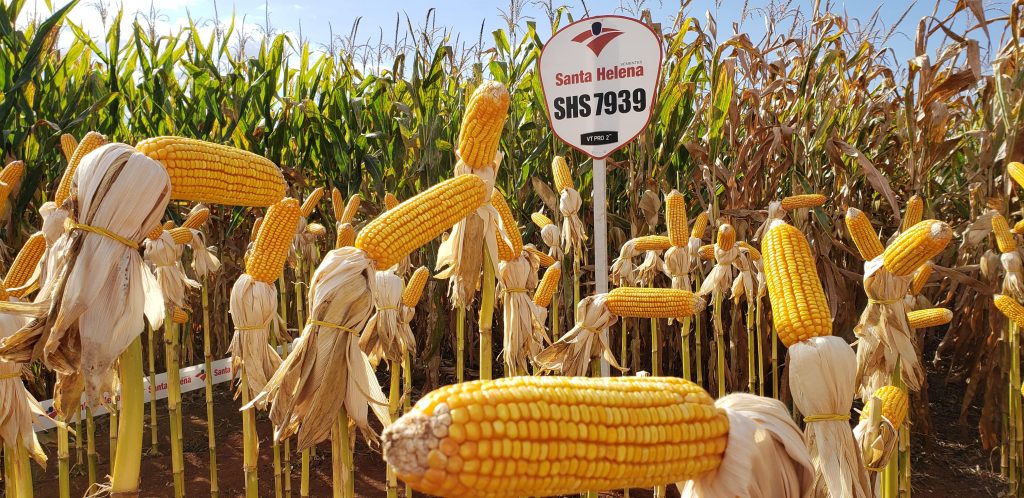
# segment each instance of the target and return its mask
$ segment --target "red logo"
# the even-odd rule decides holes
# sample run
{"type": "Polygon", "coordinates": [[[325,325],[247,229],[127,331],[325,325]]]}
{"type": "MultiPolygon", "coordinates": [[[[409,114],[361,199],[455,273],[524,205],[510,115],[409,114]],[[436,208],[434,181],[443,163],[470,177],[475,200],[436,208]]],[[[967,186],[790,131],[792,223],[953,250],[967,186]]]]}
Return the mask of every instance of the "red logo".
{"type": "Polygon", "coordinates": [[[193,377],[205,382],[206,376],[206,374],[204,370],[201,370],[193,377]]]}
{"type": "Polygon", "coordinates": [[[590,30],[583,32],[572,38],[573,41],[585,45],[598,57],[605,47],[614,39],[624,33],[621,30],[604,27],[601,22],[594,22],[591,26],[590,30]]]}

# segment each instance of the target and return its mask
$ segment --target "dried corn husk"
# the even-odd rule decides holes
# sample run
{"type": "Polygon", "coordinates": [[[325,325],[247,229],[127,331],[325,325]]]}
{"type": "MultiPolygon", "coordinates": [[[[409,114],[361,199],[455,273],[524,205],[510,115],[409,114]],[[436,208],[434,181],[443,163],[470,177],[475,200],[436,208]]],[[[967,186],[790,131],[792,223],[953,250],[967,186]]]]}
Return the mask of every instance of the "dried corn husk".
{"type": "Polygon", "coordinates": [[[854,331],[857,336],[857,375],[861,399],[868,399],[879,388],[888,384],[899,359],[902,366],[902,378],[911,392],[919,391],[924,375],[916,345],[916,338],[909,326],[905,297],[909,290],[912,277],[896,276],[885,269],[880,256],[865,263],[864,288],[869,300],[854,331]]]}
{"type": "Polygon", "coordinates": [[[530,259],[528,252],[524,251],[515,259],[500,264],[499,271],[500,290],[498,296],[502,305],[504,330],[502,355],[507,371],[522,374],[527,374],[530,363],[545,345],[546,337],[543,324],[546,319],[546,309],[533,304],[531,291],[537,286],[536,270],[530,259]],[[537,310],[543,310],[543,317],[536,317],[537,310]]]}
{"type": "Polygon", "coordinates": [[[725,410],[729,420],[729,435],[725,454],[719,468],[694,480],[678,484],[682,498],[732,497],[739,498],[808,498],[812,496],[814,472],[802,433],[790,416],[786,406],[777,400],[743,393],[734,393],[717,400],[714,405],[725,410]]]}
{"type": "Polygon", "coordinates": [[[401,363],[404,351],[415,352],[415,339],[410,328],[402,319],[401,301],[404,284],[403,279],[390,270],[375,272],[373,297],[375,312],[369,319],[359,340],[360,349],[368,355],[371,365],[376,367],[381,360],[401,363]]]}
{"type": "MultiPolygon", "coordinates": [[[[29,455],[41,466],[45,468],[47,458],[36,436],[33,425],[38,416],[46,416],[46,412],[38,402],[25,387],[21,377],[22,364],[0,360],[0,445],[11,447],[19,445],[28,450],[29,455]]],[[[0,340],[13,334],[28,322],[26,318],[8,314],[0,314],[0,340]]]]}
{"type": "Polygon", "coordinates": [[[631,287],[636,285],[636,274],[632,259],[637,254],[633,247],[631,239],[624,244],[620,249],[619,257],[614,260],[610,268],[610,280],[613,285],[621,287],[627,286],[631,287]]]}
{"type": "Polygon", "coordinates": [[[672,280],[672,289],[692,290],[692,284],[690,279],[691,267],[690,253],[687,246],[681,247],[670,247],[665,254],[664,264],[665,272],[672,280]]]}
{"type": "Polygon", "coordinates": [[[181,264],[182,247],[174,242],[170,233],[165,230],[158,239],[149,239],[144,242],[144,259],[151,264],[158,283],[161,289],[165,303],[169,307],[183,307],[186,287],[196,289],[200,287],[199,283],[187,277],[181,264]]]}
{"type": "Polygon", "coordinates": [[[561,230],[557,224],[553,223],[546,226],[541,229],[541,239],[549,248],[548,254],[556,261],[561,261],[563,258],[563,251],[560,240],[561,240],[562,234],[561,230]]]}
{"type": "Polygon", "coordinates": [[[1000,254],[1000,261],[1004,270],[1004,278],[1002,286],[1002,294],[1010,295],[1019,302],[1024,302],[1024,263],[1022,261],[1020,249],[1006,253],[1000,254]]]}
{"type": "Polygon", "coordinates": [[[456,166],[455,175],[474,174],[482,178],[490,188],[485,202],[476,211],[457,223],[439,248],[435,268],[438,272],[436,278],[449,280],[449,292],[453,307],[464,307],[472,304],[481,278],[485,246],[493,268],[498,268],[498,252],[496,235],[502,233],[500,227],[500,217],[490,201],[490,195],[493,190],[496,175],[503,156],[500,150],[496,155],[493,168],[473,169],[460,162],[456,166]]]}
{"type": "Polygon", "coordinates": [[[563,216],[563,223],[561,231],[563,252],[572,254],[577,261],[581,259],[585,250],[585,243],[588,239],[582,222],[578,214],[582,204],[582,199],[579,193],[573,188],[564,188],[560,194],[559,209],[563,216]]]}
{"type": "Polygon", "coordinates": [[[247,274],[241,274],[231,289],[229,308],[234,328],[234,334],[228,348],[232,356],[232,372],[239,372],[242,367],[247,380],[250,399],[254,399],[257,393],[263,390],[268,381],[281,364],[281,358],[269,344],[270,330],[276,321],[282,329],[285,323],[278,313],[278,292],[273,284],[258,281],[247,274]]]}
{"type": "Polygon", "coordinates": [[[898,438],[898,432],[891,422],[881,414],[881,400],[873,396],[867,403],[871,403],[877,400],[879,404],[871,413],[878,413],[878,417],[870,417],[860,420],[853,430],[861,453],[861,459],[866,470],[873,472],[881,472],[889,461],[890,457],[897,448],[898,438]]]}
{"type": "Polygon", "coordinates": [[[270,417],[275,426],[275,439],[280,441],[298,433],[297,450],[301,451],[329,438],[331,429],[342,406],[346,408],[348,415],[372,442],[376,439],[368,419],[369,409],[386,428],[390,423],[386,398],[364,353],[360,350],[358,333],[370,318],[375,282],[372,261],[361,251],[352,247],[345,247],[328,252],[314,274],[310,286],[308,301],[310,308],[309,320],[290,354],[264,388],[253,400],[250,406],[264,406],[270,402],[270,417]]]}
{"type": "Polygon", "coordinates": [[[655,279],[658,275],[665,274],[665,264],[658,251],[646,251],[645,259],[636,269],[637,284],[641,286],[648,286],[653,285],[655,279]]]}
{"type": "Polygon", "coordinates": [[[300,217],[287,260],[289,266],[295,267],[299,258],[305,262],[313,262],[317,251],[316,241],[319,236],[310,231],[308,221],[305,217],[300,217]]]}
{"type": "Polygon", "coordinates": [[[805,439],[816,474],[814,487],[819,496],[865,498],[873,496],[848,419],[856,390],[856,353],[841,337],[824,336],[811,338],[789,346],[789,379],[794,403],[806,422],[805,439]]]}
{"type": "Polygon", "coordinates": [[[579,318],[575,326],[550,346],[543,350],[537,355],[536,362],[540,368],[571,376],[582,376],[587,374],[591,361],[596,358],[603,357],[615,368],[621,371],[627,371],[618,364],[608,345],[602,336],[601,331],[615,324],[618,318],[610,312],[606,306],[607,294],[601,294],[580,299],[575,315],[579,318]]]}
{"type": "Polygon", "coordinates": [[[215,254],[216,248],[213,246],[206,246],[205,235],[199,230],[192,229],[192,241],[190,245],[192,249],[192,261],[191,266],[197,277],[201,279],[206,278],[216,272],[220,267],[221,263],[215,254]]]}
{"type": "Polygon", "coordinates": [[[34,318],[23,329],[4,341],[0,355],[9,361],[24,362],[39,358],[49,367],[64,375],[80,371],[84,375],[88,399],[95,405],[104,392],[114,392],[114,361],[142,331],[144,315],[155,328],[162,321],[164,312],[163,298],[157,280],[145,267],[137,249],[95,231],[105,231],[134,244],[144,239],[151,228],[156,225],[167,204],[171,186],[164,167],[128,145],[115,143],[105,145],[86,155],[76,171],[67,207],[73,206],[79,225],[74,225],[51,246],[53,266],[47,270],[48,278],[35,303],[4,303],[0,310],[26,313],[34,318]],[[87,230],[78,226],[95,227],[87,230]]]}
{"type": "Polygon", "coordinates": [[[714,251],[716,263],[700,287],[698,294],[702,296],[716,292],[720,292],[725,296],[733,283],[733,267],[744,268],[749,272],[749,265],[746,266],[741,257],[740,245],[734,244],[729,250],[722,250],[716,242],[714,251]]]}

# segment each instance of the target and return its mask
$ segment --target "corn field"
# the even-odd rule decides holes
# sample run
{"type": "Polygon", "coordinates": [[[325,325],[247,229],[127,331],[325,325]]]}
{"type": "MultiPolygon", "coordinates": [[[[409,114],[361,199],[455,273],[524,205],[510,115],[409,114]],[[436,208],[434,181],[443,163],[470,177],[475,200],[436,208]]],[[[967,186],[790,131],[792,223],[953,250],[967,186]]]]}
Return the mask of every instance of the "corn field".
{"type": "MultiPolygon", "coordinates": [[[[234,400],[205,391],[208,422],[221,402],[243,426],[244,454],[232,468],[215,460],[229,442],[209,431],[208,485],[212,495],[242,495],[242,489],[217,488],[218,479],[244,468],[245,496],[310,496],[309,469],[328,453],[335,496],[412,496],[412,489],[439,496],[546,496],[618,490],[662,497],[675,482],[683,496],[797,496],[815,486],[821,496],[911,496],[912,465],[935,439],[928,380],[958,387],[957,430],[971,433],[1005,496],[1024,496],[1024,430],[1018,324],[1024,325],[1024,268],[1016,247],[1023,233],[1024,143],[1024,2],[937,2],[932,16],[899,24],[913,27],[913,59],[893,60],[891,31],[817,1],[808,9],[780,7],[764,12],[764,36],[727,29],[687,0],[671,19],[657,19],[639,3],[629,12],[660,36],[665,58],[651,122],[638,138],[608,158],[608,220],[614,291],[595,295],[592,238],[565,242],[573,218],[592,234],[592,160],[559,141],[551,131],[536,64],[545,42],[558,28],[593,13],[542,2],[543,20],[504,15],[507,27],[478,35],[403,16],[373,43],[358,43],[357,28],[325,45],[268,30],[255,33],[234,17],[162,31],[151,17],[113,10],[105,37],[93,38],[66,17],[76,0],[24,25],[17,23],[25,1],[0,4],[0,160],[24,168],[7,190],[0,228],[8,307],[0,306],[0,400],[7,382],[24,385],[29,399],[65,401],[55,443],[44,445],[61,472],[60,497],[70,496],[66,465],[75,487],[113,496],[138,496],[139,469],[113,450],[170,455],[164,494],[185,495],[182,413],[191,398],[168,389],[167,425],[152,426],[165,404],[105,403],[107,419],[68,406],[109,387],[73,365],[85,362],[122,379],[138,366],[148,379],[186,367],[232,357],[234,400]],[[537,450],[536,461],[586,461],[607,450],[643,468],[601,468],[572,488],[530,470],[530,479],[459,480],[458,473],[488,459],[476,449],[441,455],[445,442],[476,429],[477,409],[487,417],[529,417],[530,403],[563,408],[572,422],[638,420],[637,434],[587,439],[575,425],[560,437],[591,442],[568,456],[537,450]],[[125,347],[94,355],[85,324],[92,316],[70,296],[107,283],[72,285],[84,260],[128,289],[144,285],[126,276],[141,267],[163,291],[160,304],[126,290],[124,314],[136,328],[146,307],[146,331],[124,338],[118,321],[105,330],[125,347]],[[126,201],[132,235],[88,221],[85,178],[115,151],[165,166],[169,187],[143,182],[126,201]],[[752,464],[749,489],[723,486],[704,474],[726,464],[746,422],[769,429],[780,450],[750,449],[752,459],[782,460],[790,483],[815,482],[795,491],[766,477],[774,472],[752,464]],[[807,414],[809,384],[820,378],[805,360],[807,340],[824,350],[857,348],[857,413],[851,411],[854,377],[833,380],[844,403],[807,414]],[[460,134],[484,88],[508,94],[485,164],[501,163],[482,175],[460,134]],[[905,355],[860,358],[871,327],[887,328],[886,320],[908,322],[905,355]],[[362,448],[385,468],[375,442],[380,433],[388,467],[381,488],[366,489],[350,448],[362,448]],[[794,291],[826,309],[827,317],[809,327],[807,307],[780,300],[794,281],[823,291],[794,291]],[[90,239],[118,242],[117,272],[84,255],[90,239]],[[629,440],[699,444],[686,454],[632,452],[629,440]],[[431,192],[448,197],[429,221],[410,208],[431,192]],[[91,432],[110,419],[110,455],[96,455],[91,432]],[[601,356],[619,366],[612,379],[586,379],[601,356]],[[146,422],[138,434],[117,434],[118,417],[146,422]],[[24,246],[42,254],[27,272],[15,259],[24,246]],[[517,303],[532,316],[513,335],[510,315],[517,303]],[[834,449],[857,465],[818,465],[834,449]],[[97,473],[96,458],[109,462],[112,490],[97,473]],[[53,229],[73,249],[63,258],[49,235],[53,229]],[[443,422],[445,436],[423,436],[421,425],[443,422]],[[273,455],[273,476],[258,471],[260,454],[273,455]],[[566,189],[583,200],[576,214],[565,208],[566,189]],[[680,400],[677,413],[652,413],[671,398],[680,400]],[[183,184],[204,168],[208,185],[183,184]],[[51,211],[83,210],[56,224],[51,211]],[[847,435],[850,415],[869,428],[847,435]],[[433,443],[431,457],[402,459],[433,443]],[[90,134],[98,141],[100,154],[85,154],[90,134]],[[696,430],[674,434],[665,419],[696,430]],[[607,328],[605,345],[586,334],[607,328]],[[600,479],[618,471],[634,480],[600,479]],[[498,401],[473,394],[502,391],[498,401]],[[572,351],[586,337],[593,349],[572,351]],[[72,180],[69,163],[83,164],[72,180]],[[686,271],[675,271],[684,250],[686,271]]],[[[32,497],[32,471],[25,477],[16,419],[0,405],[0,434],[5,460],[3,496],[32,497]]],[[[123,399],[143,386],[119,381],[123,399]]],[[[116,187],[95,194],[112,205],[116,187]]]]}

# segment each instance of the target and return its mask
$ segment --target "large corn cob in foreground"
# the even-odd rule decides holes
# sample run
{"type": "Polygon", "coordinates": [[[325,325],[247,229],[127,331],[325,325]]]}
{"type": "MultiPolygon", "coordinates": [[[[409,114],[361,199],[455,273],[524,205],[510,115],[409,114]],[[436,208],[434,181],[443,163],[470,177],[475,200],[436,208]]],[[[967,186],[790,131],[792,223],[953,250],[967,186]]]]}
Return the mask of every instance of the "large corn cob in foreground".
{"type": "Polygon", "coordinates": [[[547,496],[630,487],[649,487],[687,480],[716,469],[723,459],[730,423],[724,411],[715,407],[710,396],[696,385],[682,379],[657,377],[583,378],[551,377],[515,377],[447,386],[430,393],[383,433],[384,456],[405,482],[424,493],[448,497],[486,497],[547,496]]]}

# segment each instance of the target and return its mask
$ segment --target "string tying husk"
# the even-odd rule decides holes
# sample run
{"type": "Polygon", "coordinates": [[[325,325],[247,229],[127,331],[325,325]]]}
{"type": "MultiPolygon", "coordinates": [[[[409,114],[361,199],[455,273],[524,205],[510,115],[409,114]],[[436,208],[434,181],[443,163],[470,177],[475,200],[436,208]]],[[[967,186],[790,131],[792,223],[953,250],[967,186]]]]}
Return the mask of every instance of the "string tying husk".
{"type": "Polygon", "coordinates": [[[868,298],[868,303],[854,331],[857,336],[857,377],[859,384],[860,398],[866,400],[879,388],[888,384],[899,359],[903,379],[909,391],[918,391],[924,378],[924,374],[916,347],[916,338],[909,326],[905,296],[907,295],[912,277],[899,277],[888,271],[883,265],[882,255],[865,263],[863,286],[868,298]]]}
{"type": "Polygon", "coordinates": [[[682,498],[810,498],[813,488],[814,472],[801,430],[793,421],[785,405],[777,400],[744,393],[734,393],[716,400],[715,406],[724,409],[729,419],[729,434],[725,453],[718,469],[693,480],[678,484],[682,498]]]}
{"type": "Polygon", "coordinates": [[[314,274],[309,289],[309,320],[291,352],[260,393],[255,396],[249,407],[271,405],[269,415],[275,426],[275,439],[280,441],[298,433],[296,450],[301,451],[329,438],[332,424],[343,405],[350,417],[370,441],[376,441],[376,436],[369,424],[368,415],[370,410],[386,428],[390,423],[386,398],[366,356],[359,347],[358,331],[362,329],[371,315],[376,281],[373,263],[364,252],[351,246],[329,251],[314,274]]]}
{"type": "Polygon", "coordinates": [[[368,355],[371,365],[376,367],[382,359],[391,362],[401,362],[405,351],[413,352],[416,348],[415,339],[409,326],[403,326],[401,303],[404,281],[391,270],[375,272],[375,283],[373,293],[375,312],[369,319],[359,340],[360,349],[368,355]]]}
{"type": "Polygon", "coordinates": [[[546,339],[544,324],[547,314],[547,309],[533,304],[530,291],[537,286],[536,268],[532,262],[528,252],[524,251],[514,260],[501,262],[499,269],[499,296],[503,312],[504,331],[502,356],[508,371],[517,374],[526,374],[531,360],[536,357],[543,347],[546,339]]]}
{"type": "Polygon", "coordinates": [[[607,294],[599,294],[581,299],[577,307],[576,314],[578,320],[576,325],[554,343],[540,352],[536,359],[537,364],[543,369],[570,376],[582,376],[587,374],[592,360],[602,356],[613,367],[623,372],[627,370],[618,364],[609,346],[600,332],[615,324],[618,318],[610,312],[606,306],[607,294]]]}

